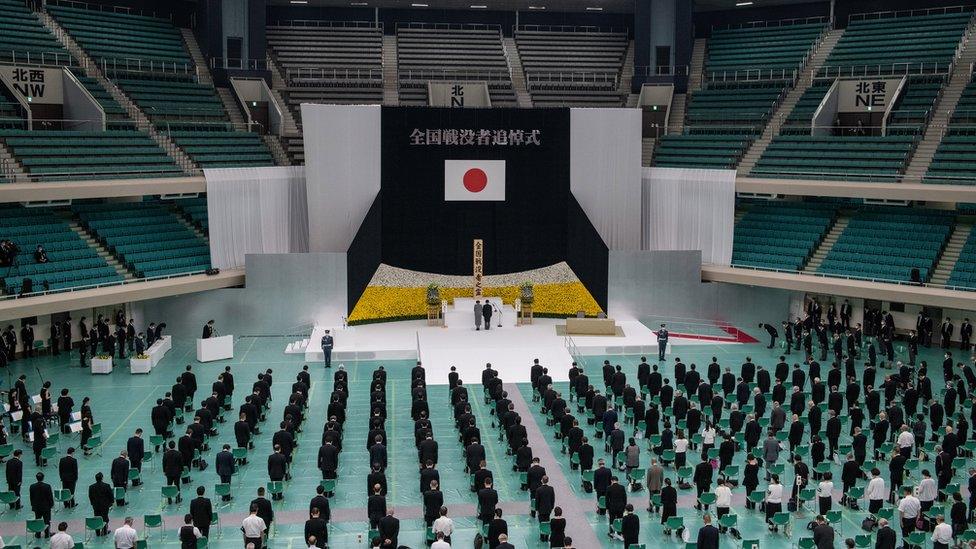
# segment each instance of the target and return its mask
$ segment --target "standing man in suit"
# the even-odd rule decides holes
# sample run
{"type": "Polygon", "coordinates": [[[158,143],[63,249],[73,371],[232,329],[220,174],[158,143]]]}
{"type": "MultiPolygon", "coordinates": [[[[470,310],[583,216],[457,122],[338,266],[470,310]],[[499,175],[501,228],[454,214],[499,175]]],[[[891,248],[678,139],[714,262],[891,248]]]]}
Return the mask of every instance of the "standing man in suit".
{"type": "Polygon", "coordinates": [[[665,361],[665,354],[669,336],[669,333],[667,329],[665,324],[661,324],[659,329],[656,333],[658,347],[659,361],[665,361]]]}
{"type": "Polygon", "coordinates": [[[960,348],[967,352],[970,348],[970,343],[973,331],[973,327],[968,318],[964,318],[964,320],[960,328],[960,348]]]}
{"type": "MultiPolygon", "coordinates": [[[[34,513],[35,519],[43,520],[45,526],[44,537],[48,539],[51,535],[50,529],[51,513],[54,506],[54,502],[53,491],[50,485],[44,482],[44,475],[41,471],[35,474],[37,482],[30,486],[29,492],[31,508],[34,513]]],[[[34,537],[40,537],[40,533],[36,533],[34,537]]]]}
{"type": "Polygon", "coordinates": [[[324,356],[325,368],[331,368],[332,351],[334,346],[334,339],[329,330],[325,330],[325,332],[321,339],[321,346],[324,356]]]}
{"type": "Polygon", "coordinates": [[[126,328],[126,338],[128,342],[128,349],[131,354],[134,350],[135,346],[135,340],[137,335],[137,331],[134,325],[134,321],[130,319],[126,328]]]}
{"type": "Polygon", "coordinates": [[[492,310],[492,306],[490,302],[486,300],[482,308],[482,313],[484,320],[485,329],[490,331],[491,324],[492,310]]]}
{"type": "Polygon", "coordinates": [[[480,300],[476,300],[474,307],[474,320],[476,328],[476,331],[480,331],[482,322],[482,317],[483,313],[482,306],[480,300]]]}
{"type": "Polygon", "coordinates": [[[33,326],[29,324],[25,324],[21,330],[21,340],[23,344],[24,355],[28,357],[33,357],[33,349],[35,336],[34,335],[33,326]]]}
{"type": "Polygon", "coordinates": [[[706,513],[703,517],[703,522],[704,524],[699,530],[697,538],[697,545],[698,549],[718,549],[720,541],[719,530],[711,524],[712,520],[710,514],[706,513]]]}
{"type": "MultiPolygon", "coordinates": [[[[236,469],[235,460],[229,444],[224,444],[221,452],[216,455],[215,462],[215,469],[219,477],[222,484],[230,484],[232,480],[232,476],[236,469]]],[[[231,497],[228,493],[227,495],[222,496],[222,501],[230,501],[231,497]]]]}
{"type": "Polygon", "coordinates": [[[940,328],[941,341],[941,345],[943,349],[948,349],[950,345],[952,336],[954,331],[954,326],[951,321],[952,318],[946,317],[943,322],[940,328]]]}
{"type": "Polygon", "coordinates": [[[212,519],[212,504],[209,498],[205,497],[205,487],[199,485],[196,490],[197,497],[190,502],[190,513],[194,526],[200,530],[204,537],[209,537],[209,531],[212,519]]]}
{"type": "Polygon", "coordinates": [[[209,320],[203,329],[202,335],[202,339],[208,339],[214,337],[215,328],[214,327],[214,320],[209,320]]]}
{"type": "Polygon", "coordinates": [[[23,506],[20,500],[22,481],[23,483],[23,471],[22,450],[18,448],[13,453],[13,457],[7,462],[5,472],[6,481],[8,490],[14,493],[18,498],[16,503],[12,508],[19,509],[23,506]]]}
{"type": "Polygon", "coordinates": [[[100,472],[95,474],[95,483],[89,486],[89,498],[93,511],[93,515],[102,518],[105,524],[102,530],[96,531],[96,535],[103,536],[107,534],[109,518],[108,516],[113,500],[112,488],[107,483],[103,482],[103,474],[100,472]]]}
{"type": "Polygon", "coordinates": [[[65,502],[65,507],[72,508],[77,505],[74,499],[77,482],[79,475],[78,463],[74,455],[75,449],[69,446],[65,456],[60,459],[58,466],[59,475],[62,485],[62,490],[68,490],[71,494],[71,499],[65,502]]]}
{"type": "Polygon", "coordinates": [[[50,335],[52,355],[55,356],[59,356],[60,352],[60,346],[62,339],[62,335],[61,333],[62,327],[59,321],[52,321],[50,328],[50,335]]]}
{"type": "Polygon", "coordinates": [[[841,305],[839,313],[842,326],[846,330],[850,329],[850,322],[852,311],[852,307],[849,302],[846,298],[841,305]]]}

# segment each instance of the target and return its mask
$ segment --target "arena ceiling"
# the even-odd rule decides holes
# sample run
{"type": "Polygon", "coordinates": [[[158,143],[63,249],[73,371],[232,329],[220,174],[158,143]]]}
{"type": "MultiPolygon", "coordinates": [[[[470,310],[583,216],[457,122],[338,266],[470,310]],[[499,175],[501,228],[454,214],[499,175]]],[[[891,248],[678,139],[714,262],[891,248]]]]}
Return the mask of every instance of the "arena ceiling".
{"type": "MultiPolygon", "coordinates": [[[[634,9],[634,0],[270,0],[273,5],[306,5],[312,7],[362,7],[385,8],[445,9],[457,10],[482,9],[498,11],[543,11],[576,12],[632,13],[634,9]]],[[[753,8],[776,5],[807,3],[812,0],[754,0],[747,4],[748,0],[696,0],[696,11],[709,11],[736,8],[737,4],[753,8]]]]}

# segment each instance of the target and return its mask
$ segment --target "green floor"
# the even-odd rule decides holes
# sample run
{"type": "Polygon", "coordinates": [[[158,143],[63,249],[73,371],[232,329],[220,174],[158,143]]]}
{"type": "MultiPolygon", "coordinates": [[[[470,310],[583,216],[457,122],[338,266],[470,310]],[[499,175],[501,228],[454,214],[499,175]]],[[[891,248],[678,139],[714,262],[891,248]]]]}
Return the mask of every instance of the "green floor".
{"type": "MultiPolygon", "coordinates": [[[[211,531],[211,547],[241,547],[239,523],[257,488],[267,481],[265,458],[270,449],[270,441],[292,382],[303,363],[300,355],[283,355],[286,338],[243,338],[236,343],[235,360],[202,365],[194,363],[192,342],[178,342],[151,375],[133,376],[122,366],[109,376],[92,376],[76,366],[76,354],[20,360],[11,365],[4,388],[21,373],[27,373],[30,392],[37,393],[41,376],[52,381],[55,394],[63,387],[70,388],[77,403],[83,395],[92,397],[95,420],[103,425],[103,455],[81,458],[80,492],[84,493],[96,471],[108,473],[109,465],[137,426],[150,431],[149,412],[187,363],[193,363],[201,387],[207,387],[226,364],[232,365],[236,383],[235,410],[259,372],[274,369],[273,406],[249,465],[235,478],[233,503],[218,509],[222,526],[211,531]]],[[[365,516],[367,462],[365,445],[368,380],[379,362],[346,363],[351,380],[339,482],[332,502],[331,547],[364,547],[367,528],[365,516]]],[[[383,362],[389,372],[387,429],[390,440],[390,500],[401,517],[400,543],[412,547],[423,547],[423,521],[416,516],[421,502],[418,490],[419,480],[409,409],[409,361],[383,362]]],[[[315,464],[327,398],[332,388],[332,373],[318,364],[312,366],[311,405],[292,468],[293,479],[286,487],[286,499],[278,504],[272,547],[303,547],[301,538],[308,503],[320,476],[315,464]]],[[[437,413],[448,402],[445,386],[431,386],[428,390],[435,436],[440,443],[440,471],[444,496],[456,524],[454,547],[470,547],[478,526],[473,516],[476,499],[467,488],[469,480],[463,469],[463,453],[449,412],[437,413]]],[[[507,513],[511,540],[518,547],[548,547],[538,539],[537,522],[528,516],[528,497],[519,487],[503,444],[496,440],[487,407],[478,398],[474,407],[487,449],[488,465],[495,473],[496,488],[507,513]]],[[[143,514],[161,513],[166,517],[167,531],[151,533],[150,546],[178,546],[175,529],[189,505],[166,505],[159,495],[163,479],[157,455],[153,465],[143,470],[144,487],[130,490],[127,507],[111,511],[113,529],[126,514],[136,517],[140,532],[143,514]]],[[[595,514],[595,497],[580,490],[578,471],[574,471],[532,400],[529,385],[520,385],[519,389],[559,463],[544,463],[552,476],[558,468],[590,511],[586,516],[604,547],[623,546],[607,538],[606,518],[595,514]]],[[[735,372],[747,354],[757,362],[771,368],[779,351],[766,350],[764,344],[676,346],[675,355],[704,369],[713,355],[735,372]]],[[[767,532],[758,512],[735,508],[744,538],[760,538],[763,547],[788,547],[809,533],[803,528],[813,515],[809,510],[797,513],[793,539],[767,532]]],[[[641,510],[641,539],[651,547],[684,547],[680,540],[662,535],[658,517],[645,513],[646,491],[631,495],[641,510]]],[[[7,544],[24,544],[24,520],[33,517],[26,509],[0,515],[0,533],[7,544]]],[[[85,497],[77,508],[65,511],[59,504],[53,521],[67,520],[76,542],[85,539],[82,522],[92,512],[85,497]]],[[[624,366],[629,378],[636,378],[637,356],[587,357],[591,380],[599,378],[598,366],[605,357],[624,366]]],[[[694,494],[692,490],[680,492],[679,511],[694,534],[701,524],[700,515],[691,507],[694,494]]],[[[929,360],[934,387],[941,387],[941,350],[924,350],[920,358],[929,360]]],[[[865,512],[844,511],[843,537],[863,533],[859,526],[865,512]]],[[[213,467],[193,473],[193,487],[203,485],[210,493],[218,479],[213,467]]],[[[210,461],[223,442],[234,444],[231,423],[220,424],[220,435],[211,441],[210,461]]],[[[24,498],[36,472],[30,450],[15,436],[14,445],[26,449],[24,498]]],[[[45,468],[53,488],[58,488],[56,460],[45,468]]],[[[97,538],[86,545],[94,547],[112,547],[109,538],[97,538]]],[[[61,451],[79,441],[70,437],[60,442],[61,451]]],[[[736,547],[741,544],[725,536],[723,546],[736,547]]],[[[481,396],[480,386],[471,387],[471,397],[481,396]]],[[[605,457],[602,444],[596,443],[597,457],[605,457]]],[[[737,488],[735,501],[741,501],[743,488],[737,488]]],[[[650,454],[644,453],[642,466],[648,464],[650,454]]],[[[957,480],[965,484],[962,470],[957,480]]]]}

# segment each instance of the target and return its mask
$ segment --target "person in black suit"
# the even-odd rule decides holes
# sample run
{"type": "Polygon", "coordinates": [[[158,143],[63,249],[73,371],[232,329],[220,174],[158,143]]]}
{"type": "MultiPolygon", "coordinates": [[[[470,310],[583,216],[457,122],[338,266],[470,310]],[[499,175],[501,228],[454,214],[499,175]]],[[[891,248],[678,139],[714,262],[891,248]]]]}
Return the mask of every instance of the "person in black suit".
{"type": "Polygon", "coordinates": [[[440,515],[440,510],[443,505],[443,494],[439,488],[439,482],[436,480],[431,481],[429,489],[422,493],[422,497],[424,513],[424,519],[427,527],[431,527],[433,523],[440,515]]]}
{"type": "Polygon", "coordinates": [[[507,523],[503,518],[503,513],[501,509],[495,509],[494,513],[494,517],[490,522],[488,527],[487,538],[489,549],[496,549],[500,547],[502,543],[507,543],[507,538],[508,530],[507,523]],[[503,542],[500,538],[504,538],[503,542]]]}
{"type": "Polygon", "coordinates": [[[50,326],[50,342],[52,354],[54,356],[59,356],[60,352],[60,347],[62,340],[62,327],[59,321],[53,321],[50,326]]]}
{"type": "Polygon", "coordinates": [[[540,486],[535,491],[536,508],[538,516],[540,522],[548,522],[553,509],[555,506],[555,493],[553,487],[548,485],[549,479],[547,475],[542,477],[540,486]]]}
{"type": "Polygon", "coordinates": [[[822,515],[818,515],[816,519],[816,525],[813,531],[813,539],[817,549],[833,549],[835,533],[833,528],[827,524],[825,519],[822,515]]]}
{"type": "Polygon", "coordinates": [[[208,339],[214,337],[215,328],[214,327],[214,320],[209,320],[203,328],[202,333],[202,339],[208,339]]]}
{"type": "Polygon", "coordinates": [[[58,466],[59,476],[63,490],[68,490],[71,494],[71,499],[65,502],[65,507],[72,508],[77,505],[74,498],[77,483],[79,476],[78,464],[77,460],[74,456],[75,448],[69,447],[66,452],[66,455],[60,459],[58,466]]]}
{"type": "MultiPolygon", "coordinates": [[[[236,463],[229,444],[224,444],[221,452],[218,452],[215,459],[215,469],[219,477],[222,484],[227,484],[231,483],[232,477],[236,469],[236,463]]],[[[231,501],[230,493],[222,496],[222,501],[231,501]]]]}
{"type": "Polygon", "coordinates": [[[21,330],[21,339],[23,346],[25,356],[29,357],[33,357],[34,337],[33,325],[25,324],[21,330]]]}
{"type": "Polygon", "coordinates": [[[190,502],[190,514],[193,520],[193,525],[199,529],[204,537],[209,537],[209,531],[212,519],[213,508],[210,499],[205,496],[205,487],[199,485],[196,490],[197,497],[190,502]]]}
{"type": "Polygon", "coordinates": [[[621,533],[614,533],[612,527],[615,520],[623,517],[623,513],[627,505],[627,497],[626,488],[618,482],[617,476],[612,476],[610,480],[610,484],[607,489],[605,498],[608,520],[611,527],[607,535],[620,539],[621,533]]]}
{"type": "Polygon", "coordinates": [[[183,458],[181,452],[176,449],[176,442],[171,439],[168,443],[168,448],[164,453],[162,459],[162,467],[168,485],[177,487],[177,502],[181,501],[181,496],[179,493],[180,482],[183,465],[183,458]]]}
{"type": "Polygon", "coordinates": [[[478,507],[480,511],[478,518],[484,523],[490,522],[498,502],[498,496],[497,491],[493,489],[493,478],[487,478],[484,482],[484,487],[479,490],[477,494],[478,503],[478,507]]]}
{"type": "Polygon", "coordinates": [[[316,496],[314,496],[310,502],[309,509],[310,514],[313,509],[319,509],[321,518],[327,522],[329,522],[331,517],[330,506],[329,501],[324,488],[320,483],[316,488],[316,496]]]}
{"type": "Polygon", "coordinates": [[[490,331],[491,323],[491,319],[493,311],[490,302],[486,301],[482,308],[482,314],[484,319],[485,329],[490,331]]]}
{"type": "Polygon", "coordinates": [[[382,493],[382,487],[378,484],[373,486],[372,495],[369,496],[367,502],[367,515],[371,529],[377,529],[380,519],[386,515],[386,501],[385,497],[382,493]]]}
{"type": "Polygon", "coordinates": [[[96,531],[96,535],[102,536],[107,534],[109,518],[108,515],[113,502],[113,496],[112,489],[107,483],[103,482],[103,474],[100,472],[95,474],[95,482],[89,486],[89,500],[92,507],[94,516],[101,517],[104,521],[105,526],[101,530],[96,531]]]}
{"type": "Polygon", "coordinates": [[[963,322],[960,327],[960,348],[965,351],[969,350],[971,345],[970,343],[972,338],[973,328],[968,318],[964,318],[963,322]]]}
{"type": "Polygon", "coordinates": [[[310,518],[306,521],[304,529],[304,535],[305,539],[310,546],[314,545],[315,547],[322,548],[327,547],[328,539],[328,526],[326,521],[320,515],[320,511],[317,507],[311,509],[310,518]]]}
{"type": "Polygon", "coordinates": [[[875,549],[895,549],[897,535],[895,531],[891,528],[887,519],[881,518],[878,523],[879,527],[876,536],[875,549]]]}
{"type": "MultiPolygon", "coordinates": [[[[128,473],[130,468],[130,464],[126,451],[122,451],[119,456],[112,461],[110,471],[110,476],[113,488],[121,488],[124,490],[119,494],[124,495],[124,491],[128,485],[128,473]]],[[[116,499],[115,504],[120,507],[125,505],[124,499],[116,499]]]]}
{"type": "Polygon", "coordinates": [[[22,505],[20,498],[23,479],[23,472],[22,449],[16,449],[13,453],[13,457],[6,463],[5,474],[8,490],[14,493],[18,498],[16,504],[12,507],[15,509],[21,509],[22,505]]]}
{"type": "MultiPolygon", "coordinates": [[[[269,456],[268,461],[268,471],[269,479],[274,482],[284,481],[287,470],[287,459],[279,445],[275,445],[274,449],[274,453],[269,456]]],[[[283,499],[283,494],[272,494],[272,500],[278,500],[283,499]]]]}
{"type": "Polygon", "coordinates": [[[181,375],[179,379],[180,384],[184,386],[186,397],[185,406],[186,411],[192,411],[194,396],[198,387],[196,378],[192,371],[192,367],[188,364],[185,370],[181,375]]]}
{"type": "MultiPolygon", "coordinates": [[[[133,436],[128,439],[126,447],[131,468],[141,472],[142,462],[145,455],[145,442],[142,436],[144,431],[140,428],[136,428],[133,436]]],[[[141,480],[137,478],[132,483],[134,487],[142,484],[141,480]]]]}
{"type": "Polygon", "coordinates": [[[272,504],[265,496],[266,491],[264,487],[259,487],[257,490],[257,497],[251,501],[249,508],[253,507],[257,509],[257,514],[264,522],[269,532],[275,516],[272,504]]]}
{"type": "MultiPolygon", "coordinates": [[[[41,471],[35,474],[37,482],[30,486],[29,490],[30,504],[36,520],[37,519],[43,520],[45,525],[44,537],[48,539],[51,535],[50,531],[51,513],[54,506],[54,502],[53,491],[50,485],[44,482],[44,475],[41,471]]],[[[35,533],[35,537],[40,537],[40,533],[35,533]]]]}
{"type": "Polygon", "coordinates": [[[697,538],[697,545],[698,549],[718,549],[719,547],[720,539],[719,530],[711,524],[712,520],[710,515],[707,512],[703,517],[703,522],[704,524],[699,530],[697,538]]]}
{"type": "Polygon", "coordinates": [[[638,515],[634,513],[634,508],[632,504],[628,504],[625,508],[625,513],[621,520],[621,534],[623,541],[623,547],[628,547],[635,546],[639,543],[640,523],[638,515]]]}
{"type": "Polygon", "coordinates": [[[767,348],[771,349],[775,346],[775,342],[779,334],[775,327],[773,325],[766,323],[760,323],[758,327],[765,330],[768,334],[770,338],[770,342],[767,348]]]}
{"type": "Polygon", "coordinates": [[[386,515],[378,522],[378,531],[384,547],[398,547],[399,520],[393,516],[394,511],[393,507],[388,507],[386,515]]]}

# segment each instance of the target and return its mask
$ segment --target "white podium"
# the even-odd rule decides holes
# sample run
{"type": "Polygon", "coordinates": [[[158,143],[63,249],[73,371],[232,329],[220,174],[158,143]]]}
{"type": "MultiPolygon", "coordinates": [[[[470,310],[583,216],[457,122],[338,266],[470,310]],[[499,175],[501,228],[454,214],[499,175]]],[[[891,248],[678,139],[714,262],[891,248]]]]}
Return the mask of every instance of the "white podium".
{"type": "Polygon", "coordinates": [[[96,357],[91,360],[91,365],[90,369],[92,374],[110,374],[113,370],[113,361],[111,357],[103,359],[96,357]]]}
{"type": "Polygon", "coordinates": [[[196,354],[198,362],[207,362],[233,358],[233,335],[226,335],[224,336],[196,340],[196,354]]]}
{"type": "Polygon", "coordinates": [[[153,366],[153,362],[152,358],[141,359],[136,357],[132,357],[129,362],[130,374],[147,374],[151,372],[153,366]]]}

